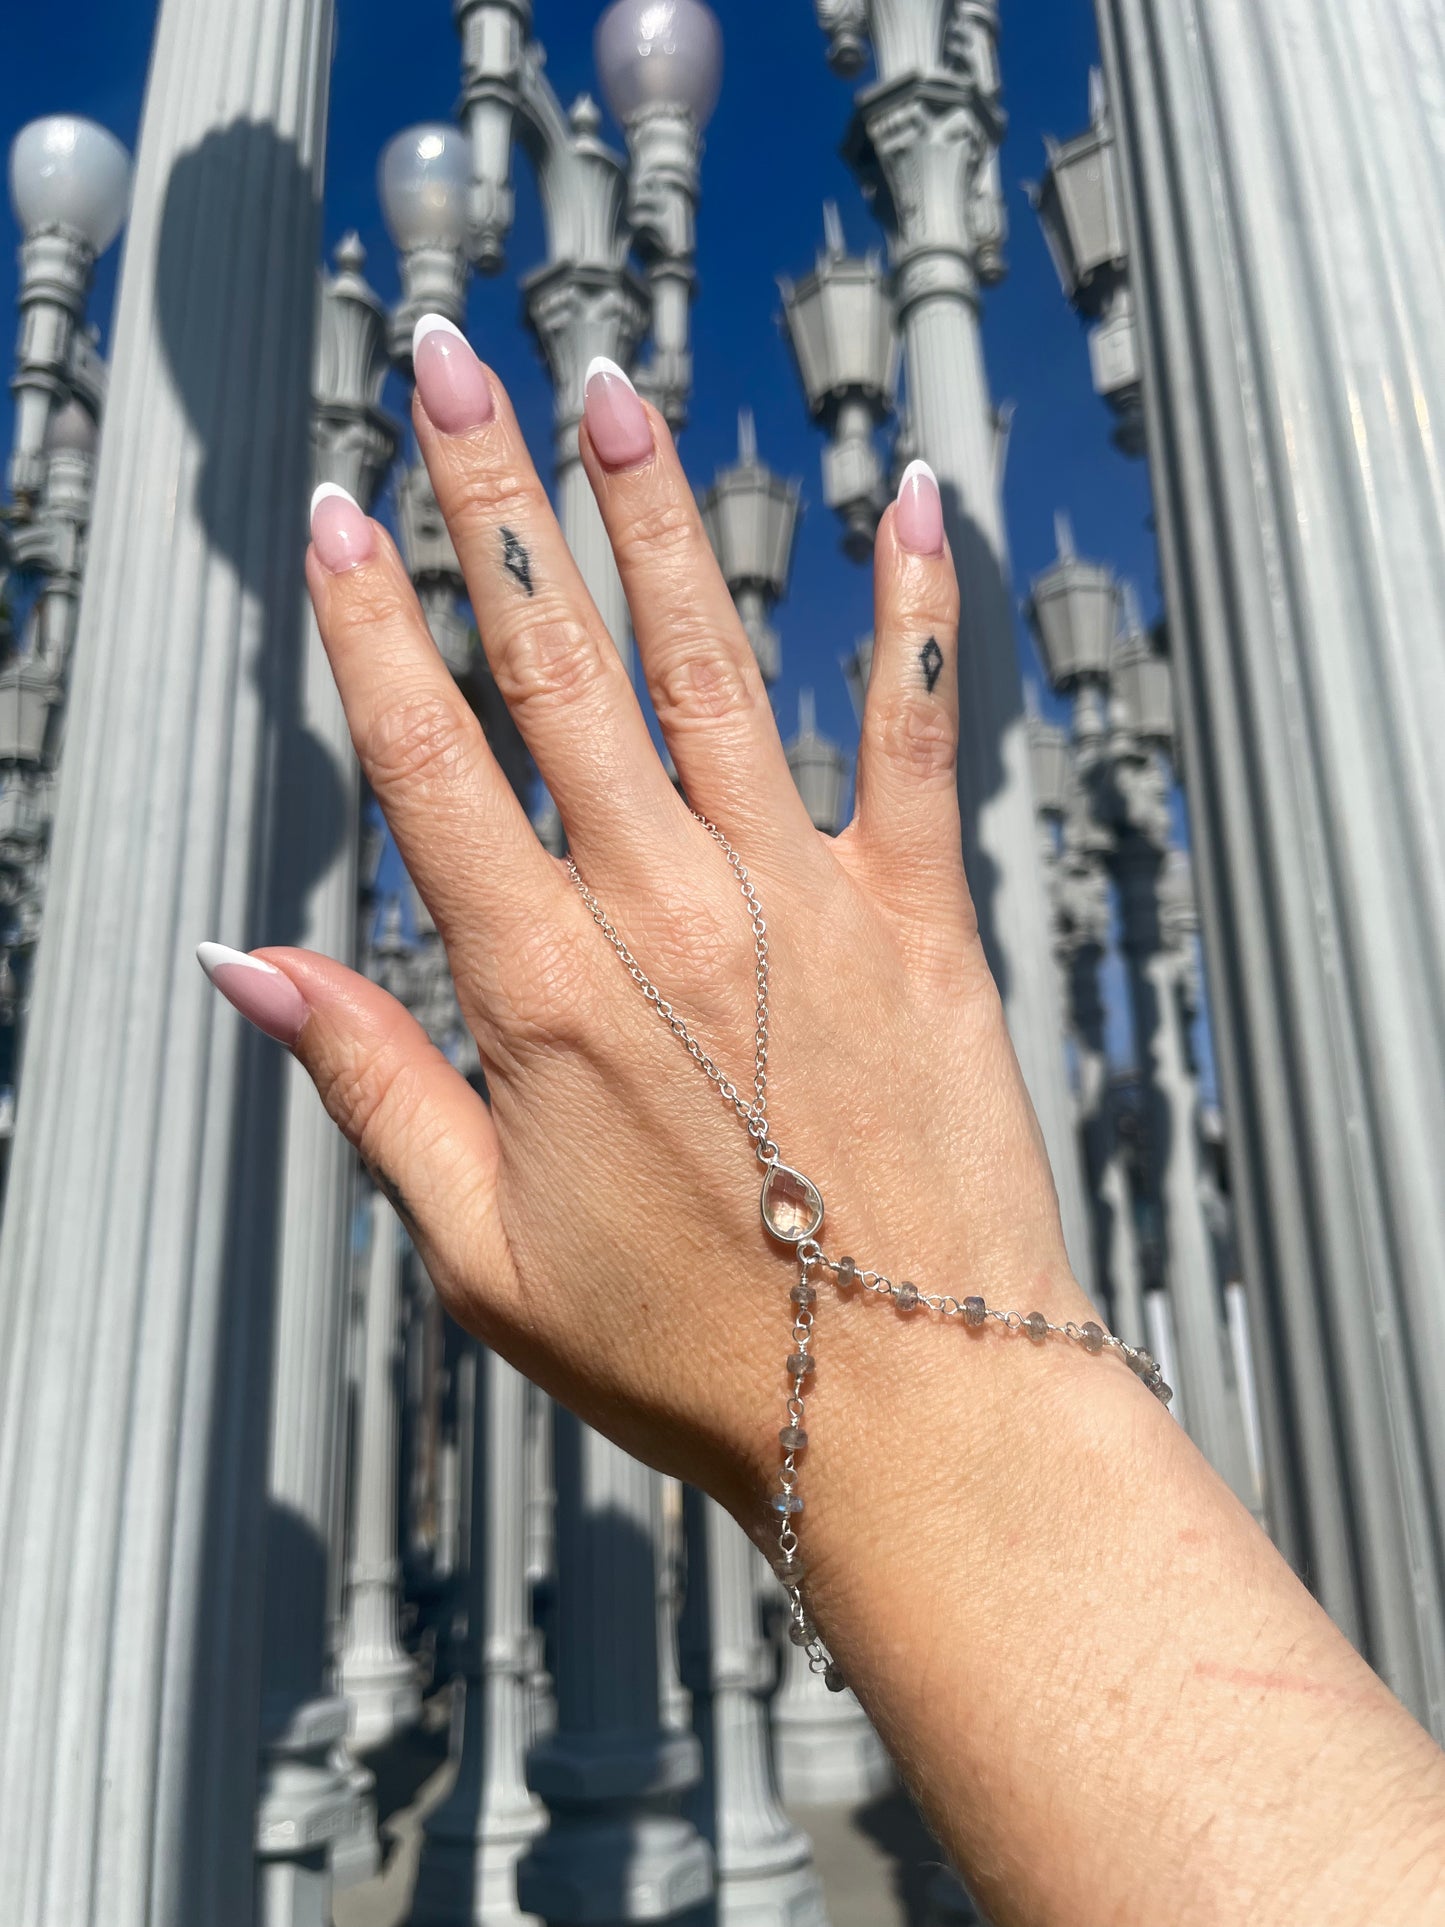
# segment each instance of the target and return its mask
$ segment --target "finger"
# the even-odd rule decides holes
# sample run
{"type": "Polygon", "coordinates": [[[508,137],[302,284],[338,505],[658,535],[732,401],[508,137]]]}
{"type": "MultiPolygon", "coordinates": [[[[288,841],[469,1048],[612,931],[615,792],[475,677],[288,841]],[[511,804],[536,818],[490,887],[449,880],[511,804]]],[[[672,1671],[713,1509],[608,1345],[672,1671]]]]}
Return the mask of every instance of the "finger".
{"type": "Polygon", "coordinates": [[[759,666],[715,557],[667,425],[657,410],[644,403],[617,364],[598,358],[588,370],[580,447],[630,606],[638,649],[657,716],[689,802],[757,846],[762,839],[783,844],[793,853],[812,848],[811,825],[788,766],[759,666]]]}
{"type": "Polygon", "coordinates": [[[945,539],[938,483],[925,463],[914,462],[905,473],[897,501],[882,517],[875,551],[875,641],[859,746],[855,821],[851,831],[875,874],[901,896],[932,900],[940,889],[956,895],[962,887],[961,830],[957,791],[958,717],[957,646],[959,590],[945,539]]]}
{"type": "Polygon", "coordinates": [[[416,392],[413,413],[418,440],[460,560],[492,673],[553,797],[579,861],[602,872],[632,871],[639,882],[696,850],[692,824],[666,776],[623,663],[571,556],[501,385],[454,328],[429,315],[418,324],[414,350],[416,392]]]}
{"type": "Polygon", "coordinates": [[[360,761],[396,839],[403,861],[434,918],[459,978],[479,973],[484,997],[495,989],[494,957],[520,919],[531,923],[565,892],[565,882],[538,840],[430,635],[409,578],[391,540],[343,490],[318,490],[306,570],[318,624],[360,761]]]}
{"type": "Polygon", "coordinates": [[[403,1218],[438,1289],[453,1305],[466,1297],[494,1317],[516,1285],[497,1205],[498,1140],[486,1104],[427,1037],[419,1024],[392,995],[358,974],[313,952],[276,948],[250,954],[203,942],[197,955],[211,982],[250,1022],[292,1050],[314,1082],[323,1104],[403,1218]]]}

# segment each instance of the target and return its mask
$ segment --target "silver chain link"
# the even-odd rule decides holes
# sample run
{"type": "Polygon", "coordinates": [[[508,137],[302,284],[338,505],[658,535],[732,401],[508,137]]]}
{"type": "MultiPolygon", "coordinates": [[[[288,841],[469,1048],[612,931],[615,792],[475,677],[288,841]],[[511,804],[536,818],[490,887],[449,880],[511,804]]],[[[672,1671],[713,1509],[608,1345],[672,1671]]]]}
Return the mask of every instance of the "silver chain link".
{"type": "Polygon", "coordinates": [[[596,924],[646,998],[744,1124],[764,1163],[776,1156],[777,1147],[771,1142],[767,1117],[767,1090],[769,958],[767,927],[756,891],[741,857],[717,825],[695,809],[691,813],[724,851],[749,911],[754,942],[756,987],[753,1098],[749,1104],[689,1029],[685,1021],[646,974],[579,871],[571,855],[566,858],[568,872],[596,924]]]}

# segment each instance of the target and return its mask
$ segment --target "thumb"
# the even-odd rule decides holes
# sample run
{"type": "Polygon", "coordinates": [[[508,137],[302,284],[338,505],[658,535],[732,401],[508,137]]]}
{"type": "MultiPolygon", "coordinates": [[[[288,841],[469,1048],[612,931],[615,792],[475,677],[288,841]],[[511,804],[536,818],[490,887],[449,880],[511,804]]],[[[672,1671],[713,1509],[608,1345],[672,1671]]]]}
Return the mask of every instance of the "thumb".
{"type": "Polygon", "coordinates": [[[495,1294],[512,1274],[497,1207],[498,1139],[488,1106],[396,998],[358,973],[315,953],[297,949],[270,949],[250,954],[203,942],[197,956],[211,983],[249,1022],[290,1049],[311,1077],[325,1108],[401,1215],[439,1292],[451,1303],[495,1294]]]}

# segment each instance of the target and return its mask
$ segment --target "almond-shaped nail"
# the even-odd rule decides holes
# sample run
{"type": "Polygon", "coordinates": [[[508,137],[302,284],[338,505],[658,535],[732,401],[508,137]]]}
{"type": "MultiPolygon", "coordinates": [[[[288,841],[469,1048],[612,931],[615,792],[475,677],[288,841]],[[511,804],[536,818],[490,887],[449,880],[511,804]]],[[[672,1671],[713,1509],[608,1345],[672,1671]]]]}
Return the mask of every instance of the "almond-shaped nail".
{"type": "Polygon", "coordinates": [[[197,949],[197,958],[211,983],[239,1012],[266,1035],[289,1047],[294,1045],[310,1012],[300,991],[286,975],[266,961],[214,942],[202,942],[197,949]]]}
{"type": "Polygon", "coordinates": [[[653,440],[651,425],[632,381],[616,363],[602,356],[591,361],[585,379],[584,415],[590,439],[600,461],[606,468],[616,470],[637,466],[652,458],[653,440]]]}
{"type": "Polygon", "coordinates": [[[903,549],[920,555],[931,556],[941,555],[944,547],[944,528],[940,493],[936,477],[930,466],[922,460],[913,460],[905,469],[898,491],[894,530],[903,549]]]}
{"type": "Polygon", "coordinates": [[[370,521],[353,497],[343,488],[333,483],[322,483],[314,492],[311,507],[311,538],[318,557],[331,573],[343,573],[369,560],[375,551],[374,531],[370,521]]]}
{"type": "Polygon", "coordinates": [[[417,393],[430,422],[444,434],[460,434],[489,422],[494,416],[494,400],[485,369],[460,330],[443,316],[434,313],[423,315],[416,324],[413,337],[413,368],[417,393]]]}

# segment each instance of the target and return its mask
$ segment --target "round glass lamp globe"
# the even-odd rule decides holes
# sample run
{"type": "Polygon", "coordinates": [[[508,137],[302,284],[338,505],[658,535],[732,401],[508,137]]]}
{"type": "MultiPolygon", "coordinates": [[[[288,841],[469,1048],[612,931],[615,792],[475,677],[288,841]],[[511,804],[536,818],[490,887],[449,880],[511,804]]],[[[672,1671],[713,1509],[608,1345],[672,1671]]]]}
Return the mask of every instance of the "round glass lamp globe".
{"type": "Polygon", "coordinates": [[[64,227],[80,235],[97,254],[103,253],[115,239],[127,213],[132,167],[127,149],[106,129],[80,116],[58,115],[38,119],[21,128],[11,147],[9,165],[10,196],[15,219],[26,236],[50,227],[64,227]]]}
{"type": "Polygon", "coordinates": [[[623,125],[649,106],[669,106],[689,109],[700,128],[706,125],[716,106],[722,82],[723,59],[722,35],[717,17],[702,0],[615,0],[596,25],[594,51],[599,80],[612,112],[623,125]]]}
{"type": "Polygon", "coordinates": [[[470,154],[466,138],[458,128],[444,123],[430,123],[409,128],[392,139],[382,153],[378,170],[378,193],[384,220],[393,243],[404,252],[420,246],[459,247],[465,237],[467,193],[470,176],[470,154]]]}

